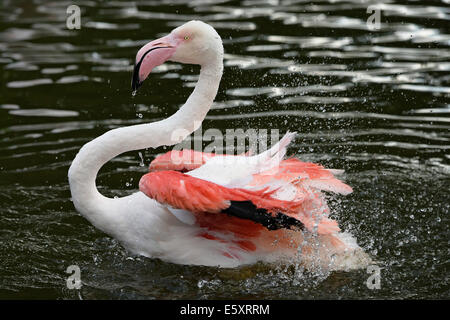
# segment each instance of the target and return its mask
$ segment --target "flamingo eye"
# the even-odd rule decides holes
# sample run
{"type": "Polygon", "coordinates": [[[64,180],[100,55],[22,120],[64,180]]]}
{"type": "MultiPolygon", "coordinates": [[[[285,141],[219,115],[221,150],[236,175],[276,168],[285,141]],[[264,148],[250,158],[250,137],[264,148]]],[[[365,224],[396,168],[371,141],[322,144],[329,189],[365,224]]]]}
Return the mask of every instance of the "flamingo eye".
{"type": "Polygon", "coordinates": [[[191,38],[189,36],[185,36],[184,39],[185,40],[189,40],[191,38]]]}

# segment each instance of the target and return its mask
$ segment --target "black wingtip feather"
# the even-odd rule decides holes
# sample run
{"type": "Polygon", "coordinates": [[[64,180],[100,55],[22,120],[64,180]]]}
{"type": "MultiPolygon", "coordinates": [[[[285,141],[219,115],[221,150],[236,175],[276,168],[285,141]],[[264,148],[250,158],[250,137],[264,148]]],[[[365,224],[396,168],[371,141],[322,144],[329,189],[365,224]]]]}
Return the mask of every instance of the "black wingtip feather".
{"type": "Polygon", "coordinates": [[[291,229],[298,229],[303,230],[304,226],[302,222],[294,218],[282,213],[278,213],[274,216],[267,211],[266,209],[258,208],[250,201],[230,201],[230,206],[222,211],[222,212],[236,217],[253,221],[262,225],[269,230],[277,230],[282,228],[291,229]]]}

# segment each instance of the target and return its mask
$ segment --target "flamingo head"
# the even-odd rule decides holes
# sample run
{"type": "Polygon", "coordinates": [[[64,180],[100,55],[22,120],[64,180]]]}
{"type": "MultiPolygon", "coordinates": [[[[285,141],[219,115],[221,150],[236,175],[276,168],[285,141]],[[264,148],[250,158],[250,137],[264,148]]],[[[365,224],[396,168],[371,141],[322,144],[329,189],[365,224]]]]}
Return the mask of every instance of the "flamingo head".
{"type": "Polygon", "coordinates": [[[218,59],[223,59],[223,50],[222,41],[219,35],[212,26],[200,21],[192,20],[176,28],[169,34],[161,38],[152,41],[142,47],[137,53],[135,63],[132,81],[132,87],[133,91],[137,90],[155,67],[162,64],[166,61],[171,61],[188,64],[193,64],[204,65],[209,63],[218,59]]]}

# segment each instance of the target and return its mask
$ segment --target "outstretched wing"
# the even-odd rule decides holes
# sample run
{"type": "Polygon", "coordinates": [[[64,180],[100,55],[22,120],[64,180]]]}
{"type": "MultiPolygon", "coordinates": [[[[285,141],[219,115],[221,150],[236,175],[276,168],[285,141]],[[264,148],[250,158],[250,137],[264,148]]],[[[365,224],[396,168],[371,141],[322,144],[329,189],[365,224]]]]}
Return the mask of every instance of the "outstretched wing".
{"type": "Polygon", "coordinates": [[[161,174],[159,186],[150,181],[158,176],[149,174],[144,180],[142,191],[162,203],[168,204],[175,208],[183,208],[191,212],[219,212],[257,222],[269,229],[282,227],[303,226],[310,231],[316,231],[320,234],[331,234],[340,231],[336,221],[328,218],[329,209],[321,191],[329,191],[344,194],[352,193],[352,188],[333,176],[340,170],[329,170],[317,164],[303,162],[294,158],[283,160],[288,145],[296,133],[287,133],[277,144],[267,151],[255,156],[224,156],[197,152],[189,150],[183,150],[183,159],[186,163],[176,166],[170,163],[175,159],[168,153],[162,157],[152,169],[165,167],[175,169],[180,168],[192,170],[184,174],[171,171],[161,174]],[[264,204],[260,200],[269,197],[273,200],[279,200],[299,204],[294,211],[287,209],[286,205],[270,211],[270,205],[264,204]],[[145,192],[145,184],[152,187],[145,192]],[[195,156],[196,161],[192,162],[195,156]],[[282,214],[277,218],[278,213],[282,214]]]}
{"type": "Polygon", "coordinates": [[[262,225],[270,230],[282,228],[303,228],[302,223],[298,219],[293,218],[299,209],[301,202],[280,200],[272,197],[274,190],[270,191],[266,188],[258,190],[249,190],[241,188],[228,188],[215,183],[190,176],[180,172],[172,171],[160,171],[146,174],[141,179],[139,185],[141,192],[163,204],[167,204],[176,209],[183,209],[198,214],[205,214],[209,213],[218,214],[226,214],[243,219],[251,220],[262,225]]]}
{"type": "Polygon", "coordinates": [[[246,188],[253,179],[253,175],[278,166],[286,153],[286,148],[295,136],[295,133],[288,132],[280,141],[271,148],[260,154],[254,156],[244,155],[220,155],[209,153],[203,153],[191,150],[175,151],[171,151],[154,159],[150,166],[150,171],[167,170],[172,170],[184,172],[191,176],[227,187],[237,187],[246,188]]]}

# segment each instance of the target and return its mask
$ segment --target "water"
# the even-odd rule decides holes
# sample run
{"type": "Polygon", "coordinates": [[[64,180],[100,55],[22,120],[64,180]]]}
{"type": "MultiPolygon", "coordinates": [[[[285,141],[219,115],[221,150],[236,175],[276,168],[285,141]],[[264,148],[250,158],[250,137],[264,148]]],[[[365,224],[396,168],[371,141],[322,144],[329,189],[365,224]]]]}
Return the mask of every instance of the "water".
{"type": "MultiPolygon", "coordinates": [[[[5,298],[192,298],[449,298],[448,268],[449,246],[448,230],[450,166],[450,75],[449,1],[251,1],[108,1],[79,1],[82,11],[81,30],[67,30],[66,9],[73,1],[3,1],[0,5],[0,214],[0,297],[5,298]],[[345,179],[355,190],[347,197],[330,197],[330,205],[342,228],[352,233],[381,268],[381,290],[371,290],[366,287],[367,270],[316,274],[293,267],[257,265],[232,270],[168,264],[158,260],[131,256],[114,240],[97,230],[73,209],[67,179],[68,166],[81,146],[109,129],[160,119],[174,113],[185,100],[196,81],[198,67],[167,64],[154,71],[136,96],[132,97],[130,85],[133,58],[140,46],[190,19],[200,19],[211,23],[222,36],[226,53],[224,75],[214,109],[210,112],[202,128],[253,128],[297,131],[299,135],[288,152],[303,159],[346,170],[345,179]],[[83,285],[81,290],[66,289],[66,267],[80,265],[83,285]],[[368,5],[381,2],[381,30],[367,30],[368,5]]],[[[104,166],[98,178],[99,189],[107,196],[123,196],[136,190],[138,182],[155,155],[165,150],[161,149],[125,153],[104,166]]]]}

